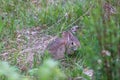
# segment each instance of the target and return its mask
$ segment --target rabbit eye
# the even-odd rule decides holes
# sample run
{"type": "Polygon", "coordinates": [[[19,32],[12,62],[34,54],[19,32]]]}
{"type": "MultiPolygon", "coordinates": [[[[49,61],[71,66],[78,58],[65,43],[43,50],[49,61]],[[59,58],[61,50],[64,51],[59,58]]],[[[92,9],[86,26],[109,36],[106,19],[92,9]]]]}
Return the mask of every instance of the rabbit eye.
{"type": "Polygon", "coordinates": [[[71,44],[74,45],[73,41],[71,44]]]}

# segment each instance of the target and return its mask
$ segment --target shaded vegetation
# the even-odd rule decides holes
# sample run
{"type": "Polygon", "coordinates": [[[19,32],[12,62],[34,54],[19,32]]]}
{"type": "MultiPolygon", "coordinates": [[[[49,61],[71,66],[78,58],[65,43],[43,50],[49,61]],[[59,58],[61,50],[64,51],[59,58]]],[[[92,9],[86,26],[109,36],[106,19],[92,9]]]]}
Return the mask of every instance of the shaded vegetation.
{"type": "Polygon", "coordinates": [[[92,77],[96,80],[119,80],[120,76],[120,21],[120,1],[118,0],[64,0],[30,0],[0,0],[0,56],[1,60],[0,65],[0,79],[3,80],[49,80],[47,79],[54,80],[67,80],[68,78],[72,79],[76,78],[81,77],[88,80],[90,79],[90,77],[84,74],[84,69],[92,69],[94,72],[94,76],[92,77]],[[15,41],[17,36],[16,31],[19,30],[30,27],[35,28],[33,27],[38,27],[42,28],[41,34],[42,33],[54,35],[60,35],[61,32],[65,30],[70,29],[70,27],[74,26],[77,25],[81,28],[80,29],[76,34],[76,35],[79,39],[81,43],[81,48],[79,48],[75,55],[68,56],[63,60],[61,60],[57,62],[53,60],[45,58],[45,61],[41,59],[40,63],[38,64],[36,60],[38,59],[38,55],[34,55],[34,67],[30,68],[27,66],[21,69],[18,68],[16,60],[17,60],[18,56],[17,54],[13,52],[12,56],[14,56],[14,58],[8,57],[11,58],[7,60],[3,60],[1,56],[1,55],[6,52],[4,51],[10,47],[15,48],[15,44],[10,43],[10,41],[15,41]],[[39,75],[43,75],[44,76],[39,76],[39,75]],[[5,61],[7,62],[2,62],[5,61]],[[9,63],[10,65],[7,64],[9,63]],[[16,67],[11,67],[14,66],[16,67]]]}

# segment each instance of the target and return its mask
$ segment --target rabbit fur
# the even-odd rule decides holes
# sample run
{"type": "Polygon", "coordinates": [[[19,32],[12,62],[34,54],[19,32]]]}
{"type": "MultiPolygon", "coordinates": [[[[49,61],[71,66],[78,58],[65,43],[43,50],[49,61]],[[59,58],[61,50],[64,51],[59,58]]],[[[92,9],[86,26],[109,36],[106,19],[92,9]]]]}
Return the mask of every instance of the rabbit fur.
{"type": "Polygon", "coordinates": [[[54,59],[60,59],[65,57],[65,53],[68,54],[73,54],[75,50],[76,51],[78,48],[79,46],[80,48],[80,43],[78,39],[73,35],[71,31],[66,31],[62,32],[62,37],[60,38],[58,37],[51,42],[47,47],[48,52],[51,54],[54,59]]]}

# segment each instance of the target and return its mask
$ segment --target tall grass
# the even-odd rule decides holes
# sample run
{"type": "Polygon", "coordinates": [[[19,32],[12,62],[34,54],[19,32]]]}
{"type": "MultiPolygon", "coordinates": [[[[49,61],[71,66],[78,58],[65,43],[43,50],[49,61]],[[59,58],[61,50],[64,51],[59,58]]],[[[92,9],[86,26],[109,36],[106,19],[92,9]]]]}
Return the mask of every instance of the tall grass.
{"type": "MultiPolygon", "coordinates": [[[[80,26],[81,31],[80,29],[78,32],[76,36],[78,37],[81,43],[81,49],[78,49],[78,50],[75,55],[70,56],[66,56],[66,63],[63,67],[61,64],[62,62],[59,63],[59,69],[57,64],[56,63],[54,64],[54,61],[50,62],[45,62],[41,65],[37,65],[36,68],[31,69],[28,73],[26,70],[23,80],[31,79],[32,80],[38,80],[42,78],[42,80],[46,80],[52,76],[52,80],[66,79],[66,77],[64,76],[71,77],[77,77],[81,76],[89,80],[83,73],[84,68],[89,68],[94,70],[94,76],[95,80],[119,80],[120,72],[120,64],[119,66],[120,58],[120,17],[119,19],[120,13],[120,4],[119,0],[90,0],[92,1],[86,0],[69,0],[63,1],[65,0],[59,0],[51,2],[48,1],[50,0],[40,0],[36,3],[32,2],[32,0],[0,0],[0,54],[4,49],[5,51],[5,45],[4,41],[14,40],[16,36],[16,30],[19,30],[20,28],[41,26],[39,27],[45,28],[45,33],[50,32],[48,33],[60,35],[59,34],[61,31],[69,29],[72,26],[76,25],[80,26]],[[109,14],[110,12],[107,13],[105,9],[105,3],[109,4],[114,8],[116,9],[114,14],[109,14]],[[45,71],[50,69],[51,65],[53,65],[52,67],[55,68],[51,74],[47,74],[43,75],[46,77],[39,77],[40,74],[42,74],[41,70],[45,70],[45,71]],[[51,62],[53,64],[49,65],[51,62]],[[58,78],[60,79],[55,79],[58,78]]],[[[9,76],[3,71],[8,72],[5,70],[0,69],[4,72],[0,72],[0,76],[3,75],[0,79],[7,80],[6,76],[7,77],[12,79],[10,80],[14,80],[16,79],[13,75],[9,76]]],[[[19,73],[12,69],[9,70],[8,65],[8,64],[1,62],[0,62],[1,67],[3,66],[7,66],[8,70],[13,74],[21,75],[17,73],[19,73]]],[[[16,64],[14,60],[14,62],[12,65],[16,64]]],[[[20,77],[19,75],[18,78],[20,77]]]]}
{"type": "MultiPolygon", "coordinates": [[[[118,1],[112,1],[114,0],[108,1],[99,1],[97,0],[94,5],[95,9],[94,7],[91,12],[89,17],[86,17],[84,18],[86,26],[88,26],[88,28],[90,31],[91,37],[91,41],[93,37],[95,40],[94,44],[95,43],[97,43],[98,46],[95,49],[94,47],[94,55],[91,55],[94,61],[91,62],[95,64],[96,65],[92,65],[94,68],[96,73],[96,79],[109,80],[118,80],[119,78],[119,69],[118,67],[120,66],[119,63],[119,46],[120,38],[119,34],[120,34],[119,28],[120,30],[119,21],[119,5],[117,5],[118,1]],[[113,14],[110,10],[113,9],[117,9],[112,11],[115,11],[115,14],[113,14]],[[114,5],[112,6],[108,6],[111,8],[106,7],[104,7],[108,5],[114,5]],[[100,61],[101,59],[101,61],[98,65],[97,60],[100,61]]],[[[95,47],[95,45],[93,46],[95,47]]]]}

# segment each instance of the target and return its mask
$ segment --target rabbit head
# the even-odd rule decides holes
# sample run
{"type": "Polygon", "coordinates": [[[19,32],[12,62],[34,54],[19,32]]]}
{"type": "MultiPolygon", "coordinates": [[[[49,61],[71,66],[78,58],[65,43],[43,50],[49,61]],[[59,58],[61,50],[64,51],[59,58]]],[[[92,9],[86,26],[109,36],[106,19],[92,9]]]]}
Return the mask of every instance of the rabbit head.
{"type": "Polygon", "coordinates": [[[72,34],[73,33],[69,31],[65,31],[62,33],[62,37],[65,41],[66,45],[66,53],[69,54],[73,54],[75,50],[76,51],[78,48],[79,46],[80,48],[80,43],[78,39],[72,34]]]}

